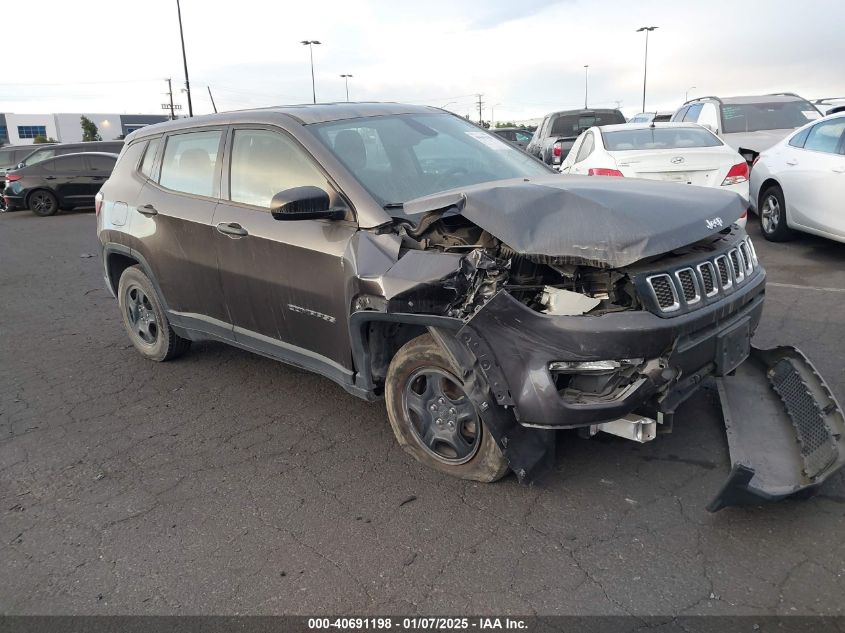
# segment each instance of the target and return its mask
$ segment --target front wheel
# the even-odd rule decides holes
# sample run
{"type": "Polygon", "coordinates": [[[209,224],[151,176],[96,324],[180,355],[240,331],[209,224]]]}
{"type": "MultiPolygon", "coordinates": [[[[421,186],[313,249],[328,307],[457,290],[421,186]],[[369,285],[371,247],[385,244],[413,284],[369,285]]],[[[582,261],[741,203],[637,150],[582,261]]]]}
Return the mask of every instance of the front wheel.
{"type": "Polygon", "coordinates": [[[494,482],[508,472],[508,463],[492,436],[486,428],[474,404],[466,393],[463,380],[455,375],[448,359],[441,348],[430,335],[426,334],[409,341],[397,353],[391,362],[386,378],[385,397],[389,420],[399,444],[410,454],[425,465],[444,473],[460,478],[484,482],[494,482]]]}
{"type": "Polygon", "coordinates": [[[120,279],[118,289],[118,299],[125,329],[134,346],[141,355],[148,359],[161,362],[175,358],[183,354],[190,346],[191,341],[178,336],[171,328],[152,283],[139,266],[131,266],[124,271],[120,279]]]}
{"type": "Polygon", "coordinates": [[[776,185],[772,185],[765,190],[760,197],[759,210],[759,221],[761,230],[765,238],[770,241],[777,242],[786,241],[794,237],[794,233],[787,225],[785,200],[782,189],[776,185]]]}
{"type": "Polygon", "coordinates": [[[28,206],[33,213],[41,217],[45,217],[54,215],[58,212],[59,208],[58,200],[52,192],[45,190],[38,190],[29,195],[28,206]]]}

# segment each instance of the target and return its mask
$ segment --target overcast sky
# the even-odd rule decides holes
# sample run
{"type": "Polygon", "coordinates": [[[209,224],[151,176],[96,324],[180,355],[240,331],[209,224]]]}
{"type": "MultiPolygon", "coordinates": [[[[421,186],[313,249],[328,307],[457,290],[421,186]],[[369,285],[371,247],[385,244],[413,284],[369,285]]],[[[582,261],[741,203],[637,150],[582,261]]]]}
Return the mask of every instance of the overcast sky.
{"type": "MultiPolygon", "coordinates": [[[[195,114],[212,112],[207,90],[210,85],[219,111],[312,101],[308,48],[299,43],[303,38],[322,41],[314,49],[317,101],[345,100],[342,72],[354,75],[349,83],[350,99],[426,103],[477,117],[474,93],[483,93],[485,120],[495,104],[495,120],[535,118],[555,109],[581,106],[584,100],[584,64],[589,64],[589,104],[594,107],[621,107],[627,115],[641,111],[644,34],[634,32],[639,26],[659,26],[649,39],[648,109],[676,109],[690,88],[690,96],[750,94],[789,90],[810,98],[845,95],[845,2],[838,0],[697,1],[667,0],[317,0],[289,2],[181,0],[195,114]]],[[[175,0],[85,0],[81,2],[26,0],[23,21],[6,9],[0,16],[4,62],[0,82],[0,112],[32,113],[53,112],[159,113],[167,99],[165,77],[172,77],[175,92],[184,86],[175,0]]],[[[185,96],[177,91],[176,102],[186,104],[185,96]]]]}

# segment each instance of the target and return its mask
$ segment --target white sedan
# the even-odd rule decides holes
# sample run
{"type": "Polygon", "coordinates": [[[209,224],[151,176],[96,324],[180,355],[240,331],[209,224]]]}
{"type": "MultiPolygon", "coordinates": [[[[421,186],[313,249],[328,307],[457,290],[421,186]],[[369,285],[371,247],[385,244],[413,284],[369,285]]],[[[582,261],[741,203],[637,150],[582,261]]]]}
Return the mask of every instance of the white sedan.
{"type": "MultiPolygon", "coordinates": [[[[737,193],[748,202],[748,165],[740,155],[707,129],[694,123],[667,123],[652,124],[623,124],[592,127],[581,134],[560,166],[561,173],[597,176],[632,177],[720,188],[737,193]]],[[[748,216],[744,213],[737,224],[744,226],[748,216]]]]}
{"type": "Polygon", "coordinates": [[[831,115],[803,126],[779,143],[759,155],[752,168],[750,188],[752,209],[757,210],[763,235],[771,241],[784,241],[793,236],[795,231],[807,232],[845,243],[845,113],[831,115]]]}

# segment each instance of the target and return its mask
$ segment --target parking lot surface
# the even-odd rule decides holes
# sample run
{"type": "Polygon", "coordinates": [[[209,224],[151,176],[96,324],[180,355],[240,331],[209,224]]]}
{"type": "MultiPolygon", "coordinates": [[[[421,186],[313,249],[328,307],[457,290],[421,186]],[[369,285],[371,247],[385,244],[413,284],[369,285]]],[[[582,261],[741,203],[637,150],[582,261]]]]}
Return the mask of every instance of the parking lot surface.
{"type": "MultiPolygon", "coordinates": [[[[0,214],[0,563],[0,611],[4,613],[143,614],[461,614],[845,614],[845,477],[836,475],[815,499],[706,513],[704,507],[728,473],[729,463],[721,419],[713,393],[703,393],[686,403],[677,415],[674,433],[642,446],[616,438],[585,440],[561,433],[556,467],[532,487],[519,486],[512,475],[493,486],[459,481],[424,468],[396,446],[382,404],[359,401],[328,380],[218,343],[200,343],[178,361],[158,365],[140,358],[122,329],[115,300],[104,290],[93,212],[66,213],[46,219],[21,212],[0,214]]],[[[814,361],[841,402],[845,399],[845,245],[807,237],[780,246],[764,242],[755,225],[749,229],[769,275],[766,311],[754,344],[795,344],[814,361]]]]}

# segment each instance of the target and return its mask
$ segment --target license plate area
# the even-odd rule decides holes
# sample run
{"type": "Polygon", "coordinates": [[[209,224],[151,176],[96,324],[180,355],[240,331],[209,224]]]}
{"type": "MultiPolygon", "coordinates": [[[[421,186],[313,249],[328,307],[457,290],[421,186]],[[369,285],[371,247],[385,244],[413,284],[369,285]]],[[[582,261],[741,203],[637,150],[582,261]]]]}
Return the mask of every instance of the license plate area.
{"type": "Polygon", "coordinates": [[[716,355],[715,362],[716,367],[715,376],[723,376],[729,374],[733,371],[749,356],[751,335],[750,328],[750,318],[745,318],[717,335],[716,355]]]}

